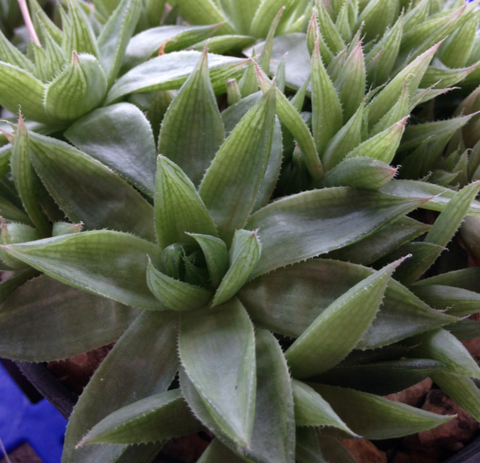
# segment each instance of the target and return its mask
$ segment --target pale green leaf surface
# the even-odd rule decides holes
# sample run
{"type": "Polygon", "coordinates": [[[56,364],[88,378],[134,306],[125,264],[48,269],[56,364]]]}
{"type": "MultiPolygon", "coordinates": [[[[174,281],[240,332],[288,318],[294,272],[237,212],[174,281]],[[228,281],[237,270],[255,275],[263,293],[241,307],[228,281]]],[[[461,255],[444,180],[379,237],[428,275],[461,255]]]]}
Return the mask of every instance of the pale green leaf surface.
{"type": "Polygon", "coordinates": [[[112,413],[93,427],[82,440],[80,445],[95,443],[132,444],[166,441],[172,438],[200,431],[203,426],[192,415],[178,388],[147,397],[124,407],[112,413]]]}
{"type": "Polygon", "coordinates": [[[336,438],[324,435],[320,435],[319,442],[320,447],[324,460],[318,463],[323,463],[324,461],[328,463],[356,463],[356,461],[351,454],[336,438]]]}
{"type": "Polygon", "coordinates": [[[229,244],[236,229],[243,228],[255,203],[256,197],[265,174],[271,150],[274,124],[275,120],[275,87],[273,86],[246,114],[237,125],[223,144],[206,173],[199,188],[199,192],[210,214],[218,228],[220,236],[229,244]]]}
{"type": "Polygon", "coordinates": [[[219,32],[225,34],[229,34],[234,33],[234,29],[231,24],[227,22],[225,17],[220,9],[216,0],[177,0],[176,2],[179,7],[180,15],[191,24],[203,25],[208,24],[225,23],[222,27],[219,32]]]}
{"type": "Polygon", "coordinates": [[[215,423],[235,442],[245,446],[250,442],[254,420],[256,375],[255,360],[255,343],[253,327],[247,313],[238,299],[233,299],[223,305],[208,311],[185,312],[181,314],[180,322],[179,351],[181,362],[190,380],[215,423]]]}
{"type": "Polygon", "coordinates": [[[94,294],[105,296],[122,303],[145,309],[163,309],[163,307],[151,293],[146,282],[147,254],[155,263],[159,259],[160,249],[152,243],[128,234],[110,231],[91,231],[51,238],[30,243],[13,245],[8,246],[8,252],[50,276],[62,282],[94,294]]]}
{"type": "Polygon", "coordinates": [[[192,50],[202,51],[208,43],[209,52],[220,55],[227,55],[238,54],[255,43],[255,39],[253,37],[242,35],[224,35],[218,36],[193,44],[185,49],[192,50]]]}
{"type": "Polygon", "coordinates": [[[3,303],[8,297],[14,291],[20,286],[27,282],[30,279],[38,275],[38,272],[34,269],[30,268],[26,268],[13,273],[11,276],[3,280],[0,284],[0,303],[3,303]]]}
{"type": "Polygon", "coordinates": [[[77,148],[101,162],[116,172],[123,178],[147,195],[153,197],[154,189],[156,162],[156,148],[151,127],[148,121],[139,109],[132,104],[121,103],[114,105],[97,109],[74,123],[64,134],[77,148]]]}
{"type": "MultiPolygon", "coordinates": [[[[166,391],[170,385],[178,369],[178,360],[176,346],[178,318],[173,313],[144,312],[130,327],[121,338],[90,380],[72,414],[68,424],[62,463],[91,463],[95,461],[115,461],[125,450],[125,445],[98,445],[75,448],[78,443],[93,426],[110,414],[120,408],[152,395],[166,391]],[[142,369],[138,365],[148,365],[148,370],[142,369]]],[[[138,463],[134,455],[130,460],[125,460],[124,463],[138,463]]]]}
{"type": "Polygon", "coordinates": [[[323,384],[348,388],[383,396],[390,394],[399,392],[412,386],[420,382],[435,372],[445,367],[444,363],[433,360],[425,359],[403,359],[394,361],[378,362],[367,364],[339,365],[314,379],[323,384]]]}
{"type": "Polygon", "coordinates": [[[16,47],[7,39],[2,31],[0,31],[0,59],[4,62],[20,68],[28,72],[33,74],[35,71],[35,67],[31,61],[16,47]]]}
{"type": "Polygon", "coordinates": [[[168,109],[162,123],[158,145],[158,152],[177,164],[188,176],[197,187],[218,150],[225,140],[225,130],[214,93],[211,86],[208,68],[208,55],[206,46],[199,61],[189,77],[168,109]]]}
{"type": "Polygon", "coordinates": [[[20,118],[18,125],[14,143],[10,160],[12,176],[15,184],[15,187],[22,201],[24,208],[32,221],[43,237],[49,236],[51,230],[51,226],[44,214],[38,200],[38,189],[42,187],[41,183],[32,166],[30,156],[30,145],[28,132],[23,122],[20,118]]]}
{"type": "Polygon", "coordinates": [[[190,236],[197,241],[203,252],[206,261],[211,283],[213,288],[217,288],[220,284],[229,267],[229,257],[227,247],[224,241],[212,236],[191,233],[190,236]]]}
{"type": "Polygon", "coordinates": [[[35,121],[44,122],[48,120],[43,104],[45,85],[30,73],[16,66],[4,62],[0,62],[0,104],[6,109],[12,113],[17,114],[20,108],[24,117],[35,121]]]}
{"type": "Polygon", "coordinates": [[[477,68],[478,62],[472,66],[464,68],[459,68],[453,69],[442,67],[430,66],[424,76],[420,85],[422,88],[426,88],[436,84],[435,89],[451,87],[461,81],[477,68]]]}
{"type": "Polygon", "coordinates": [[[241,458],[234,453],[217,438],[216,437],[209,445],[200,458],[197,463],[226,463],[224,462],[233,463],[243,463],[246,461],[241,458]]]}
{"type": "Polygon", "coordinates": [[[230,0],[217,0],[217,1],[228,19],[235,27],[235,29],[241,33],[246,34],[249,32],[251,23],[257,9],[261,2],[261,0],[245,0],[241,3],[237,2],[233,2],[230,0]]]}
{"type": "Polygon", "coordinates": [[[133,34],[141,12],[142,4],[141,0],[124,0],[119,2],[118,6],[109,18],[98,39],[98,43],[100,62],[106,75],[109,88],[115,80],[120,69],[130,39],[133,34]]]}
{"type": "MultiPolygon", "coordinates": [[[[141,64],[125,74],[113,86],[108,93],[105,104],[110,104],[122,97],[131,93],[165,90],[171,90],[180,88],[190,75],[198,61],[200,53],[196,51],[184,51],[171,53],[160,56],[141,64]]],[[[243,59],[210,54],[209,61],[210,76],[214,92],[225,92],[225,80],[229,78],[238,77],[247,62],[243,59]]]]}
{"type": "Polygon", "coordinates": [[[402,403],[394,402],[378,396],[348,389],[310,383],[309,385],[315,390],[331,405],[334,410],[352,431],[366,439],[385,439],[404,436],[436,427],[451,420],[452,416],[437,415],[402,403]]]}
{"type": "Polygon", "coordinates": [[[445,273],[421,280],[413,286],[432,285],[446,285],[480,293],[480,288],[478,283],[480,280],[480,267],[473,267],[465,269],[458,270],[445,273]]]}
{"type": "Polygon", "coordinates": [[[467,375],[475,378],[480,379],[480,368],[464,346],[457,338],[446,330],[440,329],[417,336],[408,340],[408,344],[415,346],[409,353],[409,356],[420,358],[428,358],[442,362],[449,367],[450,372],[467,375]]]}
{"type": "Polygon", "coordinates": [[[29,217],[23,211],[6,199],[0,196],[0,214],[5,220],[9,221],[22,223],[26,224],[33,225],[29,217]]]}
{"type": "Polygon", "coordinates": [[[237,230],[234,235],[230,251],[229,264],[229,268],[215,294],[213,302],[213,307],[225,302],[236,294],[239,289],[247,282],[251,273],[258,263],[261,253],[261,244],[255,231],[253,232],[245,230],[237,230]]]}
{"type": "Polygon", "coordinates": [[[180,312],[181,311],[196,310],[204,306],[211,297],[212,293],[202,288],[177,280],[166,275],[159,271],[149,262],[147,269],[147,282],[148,286],[157,299],[168,309],[180,312]]]}
{"type": "Polygon", "coordinates": [[[440,371],[432,374],[432,380],[461,407],[476,420],[480,420],[480,391],[474,382],[466,376],[462,375],[454,374],[444,371],[440,371]]]}
{"type": "MultiPolygon", "coordinates": [[[[455,196],[456,192],[447,188],[425,182],[413,180],[393,180],[381,189],[384,193],[403,198],[422,198],[429,201],[422,204],[420,208],[438,211],[442,211],[451,200],[455,196]]],[[[470,205],[467,215],[480,215],[480,203],[474,200],[470,205]]]]}
{"type": "Polygon", "coordinates": [[[36,172],[51,195],[70,220],[75,223],[83,222],[88,229],[108,228],[136,234],[141,237],[153,241],[155,240],[153,225],[153,208],[137,191],[104,165],[85,154],[65,143],[54,139],[31,133],[30,137],[32,156],[32,163],[36,172]]]}
{"type": "MultiPolygon", "coordinates": [[[[432,307],[438,310],[445,311],[451,315],[459,317],[465,317],[480,312],[480,293],[471,291],[460,288],[456,288],[444,285],[433,285],[414,286],[411,288],[414,293],[432,307]]],[[[477,283],[478,288],[480,291],[480,284],[477,283]]]]}
{"type": "MultiPolygon", "coordinates": [[[[325,257],[340,260],[357,264],[368,265],[374,262],[392,252],[403,244],[409,242],[428,231],[430,226],[414,220],[408,217],[402,217],[388,225],[379,231],[358,242],[327,254],[325,257]]],[[[403,254],[408,256],[408,252],[403,254]]]]}
{"type": "Polygon", "coordinates": [[[44,102],[45,110],[48,116],[59,123],[67,123],[79,118],[96,108],[100,106],[104,99],[107,89],[107,80],[103,70],[96,58],[90,55],[84,54],[77,55],[74,50],[72,58],[72,62],[51,82],[47,85],[44,102]]]}
{"type": "Polygon", "coordinates": [[[375,317],[383,298],[387,283],[394,270],[403,261],[398,261],[392,264],[362,280],[327,307],[287,350],[285,356],[294,377],[301,378],[306,378],[323,373],[336,365],[350,353],[361,339],[375,317]]]}
{"type": "Polygon", "coordinates": [[[293,0],[262,0],[259,5],[252,20],[249,31],[251,35],[258,38],[262,38],[266,36],[277,13],[282,7],[288,10],[296,2],[293,0]]]}
{"type": "MultiPolygon", "coordinates": [[[[21,361],[34,362],[60,360],[80,354],[102,346],[118,339],[138,315],[139,311],[102,297],[96,296],[62,284],[44,275],[25,283],[13,292],[0,306],[0,353],[3,357],[21,361]]],[[[35,276],[35,271],[28,270],[15,278],[16,279],[35,276]]]]}
{"type": "Polygon", "coordinates": [[[174,40],[174,42],[169,42],[165,47],[166,52],[179,50],[195,44],[213,35],[218,29],[218,25],[206,26],[190,26],[176,25],[174,26],[165,26],[157,27],[145,30],[134,36],[129,42],[126,51],[122,71],[127,71],[144,62],[154,55],[165,42],[169,40],[174,40]]]}
{"type": "Polygon", "coordinates": [[[295,406],[295,422],[297,426],[313,426],[317,427],[324,426],[331,426],[337,428],[354,435],[348,428],[345,423],[341,420],[328,403],[314,390],[306,384],[293,378],[292,382],[295,406]]]}
{"type": "MultiPolygon", "coordinates": [[[[348,263],[324,259],[316,259],[281,269],[250,282],[239,292],[239,296],[255,323],[274,332],[295,338],[300,336],[317,317],[333,302],[358,283],[372,274],[374,270],[348,263]]],[[[432,309],[397,282],[390,280],[386,289],[384,302],[373,323],[357,347],[372,348],[387,345],[418,333],[453,322],[458,320],[432,309]]]]}
{"type": "Polygon", "coordinates": [[[380,193],[357,190],[346,187],[339,187],[305,192],[279,200],[263,208],[250,217],[246,228],[252,230],[258,229],[263,251],[260,261],[253,273],[252,278],[275,269],[340,248],[358,241],[410,211],[421,203],[417,200],[404,200],[380,193]],[[342,233],[337,232],[342,229],[342,233]]]}
{"type": "MultiPolygon", "coordinates": [[[[313,428],[297,427],[296,434],[296,458],[299,463],[328,463],[324,458],[320,449],[317,430],[313,428]]],[[[345,462],[340,462],[337,460],[338,463],[343,463],[345,462]]]]}
{"type": "Polygon", "coordinates": [[[78,53],[87,53],[98,58],[99,54],[98,45],[92,25],[83,9],[81,3],[71,0],[67,0],[66,5],[69,11],[68,15],[62,15],[62,23],[65,19],[64,25],[63,48],[65,51],[67,56],[71,56],[74,51],[78,53]]]}

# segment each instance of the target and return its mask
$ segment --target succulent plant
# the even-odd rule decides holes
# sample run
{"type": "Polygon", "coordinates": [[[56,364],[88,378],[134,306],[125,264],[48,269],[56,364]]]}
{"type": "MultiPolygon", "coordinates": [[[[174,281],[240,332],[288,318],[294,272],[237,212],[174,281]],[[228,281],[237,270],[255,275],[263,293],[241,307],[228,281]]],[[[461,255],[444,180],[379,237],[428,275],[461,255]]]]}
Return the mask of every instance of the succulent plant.
{"type": "Polygon", "coordinates": [[[390,439],[432,428],[452,419],[383,398],[429,377],[471,415],[480,421],[480,392],[471,378],[480,379],[480,369],[459,340],[477,336],[480,330],[467,316],[480,311],[479,272],[462,261],[446,262],[442,254],[468,214],[461,236],[474,253],[478,252],[479,189],[476,90],[462,103],[441,96],[460,82],[467,96],[476,74],[478,3],[427,1],[406,2],[386,0],[356,1],[287,2],[285,10],[274,0],[239,2],[222,0],[178,1],[176,12],[191,23],[141,30],[158,23],[164,4],[131,0],[94,2],[97,10],[88,16],[82,4],[69,0],[61,31],[35,4],[34,28],[41,32],[40,45],[29,45],[32,62],[2,36],[0,40],[0,103],[14,114],[21,106],[22,116],[9,121],[0,152],[0,202],[3,269],[15,272],[0,284],[0,356],[30,362],[59,360],[117,341],[81,395],[68,424],[63,462],[150,462],[170,438],[208,429],[215,437],[199,461],[203,463],[250,461],[262,463],[352,462],[337,438],[390,439]],[[249,50],[252,60],[192,50],[177,52],[166,41],[176,36],[179,48],[198,47],[211,35],[213,47],[235,49],[244,38],[266,39],[249,50]],[[469,40],[468,53],[459,54],[459,42],[469,40]],[[162,56],[149,59],[160,47],[162,56]]]}

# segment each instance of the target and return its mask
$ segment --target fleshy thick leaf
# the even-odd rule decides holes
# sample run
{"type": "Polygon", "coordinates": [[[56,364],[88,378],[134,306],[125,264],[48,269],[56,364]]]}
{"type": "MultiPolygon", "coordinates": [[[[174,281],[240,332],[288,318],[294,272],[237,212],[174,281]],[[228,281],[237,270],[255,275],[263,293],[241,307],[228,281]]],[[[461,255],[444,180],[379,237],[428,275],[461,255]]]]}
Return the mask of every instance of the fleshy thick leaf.
{"type": "MultiPolygon", "coordinates": [[[[269,275],[265,275],[247,284],[239,293],[239,297],[256,324],[277,333],[296,338],[300,336],[328,306],[362,280],[372,275],[373,270],[349,263],[324,259],[313,260],[277,270],[269,275]]],[[[387,345],[415,334],[425,332],[434,326],[439,327],[458,320],[430,308],[399,283],[391,279],[388,284],[383,305],[376,318],[357,347],[369,349],[387,345]]]]}
{"type": "Polygon", "coordinates": [[[309,383],[311,387],[319,393],[330,405],[351,430],[366,439],[384,439],[400,437],[436,427],[451,420],[451,416],[438,415],[400,403],[391,401],[381,397],[349,389],[309,383]]]}
{"type": "Polygon", "coordinates": [[[105,72],[107,78],[108,88],[112,85],[119,71],[130,39],[133,34],[140,16],[142,4],[140,0],[124,0],[119,2],[117,7],[105,25],[98,39],[100,62],[105,72]]]}
{"type": "MultiPolygon", "coordinates": [[[[77,444],[93,426],[110,414],[120,408],[152,395],[167,391],[178,369],[178,360],[176,348],[177,327],[178,323],[176,313],[145,312],[136,320],[121,338],[90,380],[72,414],[67,429],[63,458],[64,463],[90,463],[94,461],[115,461],[127,448],[123,445],[96,445],[76,448],[77,444]],[[138,368],[145,363],[149,365],[148,370],[138,368]]],[[[139,462],[138,457],[133,454],[127,462],[139,462]]],[[[158,447],[152,456],[158,453],[158,447]]]]}
{"type": "MultiPolygon", "coordinates": [[[[201,54],[196,51],[184,51],[173,53],[165,54],[139,65],[120,78],[109,91],[105,103],[110,104],[123,96],[133,93],[176,89],[180,88],[190,75],[195,67],[201,54]]],[[[244,59],[209,54],[209,60],[210,78],[214,91],[225,91],[225,82],[227,78],[237,78],[246,62],[244,59]]]]}
{"type": "Polygon", "coordinates": [[[263,251],[260,261],[251,277],[258,276],[271,270],[328,252],[356,242],[420,205],[418,200],[406,201],[376,192],[363,191],[345,187],[338,187],[301,193],[275,202],[258,211],[249,219],[246,228],[252,230],[258,229],[263,251]],[[345,230],[342,234],[337,233],[339,229],[345,230]],[[356,227],[351,227],[353,219],[356,227]]]}
{"type": "Polygon", "coordinates": [[[314,390],[306,384],[293,378],[292,383],[294,395],[295,407],[295,421],[297,426],[312,426],[316,427],[327,426],[332,426],[355,436],[348,428],[345,423],[341,420],[328,403],[314,390]]]}
{"type": "Polygon", "coordinates": [[[208,311],[198,311],[181,314],[179,342],[179,350],[181,362],[189,378],[214,421],[233,441],[246,447],[250,441],[254,421],[256,376],[255,369],[255,344],[253,327],[243,306],[237,299],[231,299],[228,303],[208,311]]]}
{"type": "Polygon", "coordinates": [[[160,251],[156,245],[128,234],[110,231],[92,231],[56,237],[24,244],[10,245],[4,248],[11,254],[59,281],[89,292],[107,297],[122,303],[145,309],[165,309],[151,293],[146,283],[147,254],[154,262],[158,262],[160,251]]]}
{"type": "Polygon", "coordinates": [[[80,445],[95,443],[134,444],[164,441],[180,436],[200,431],[203,426],[192,415],[178,388],[154,395],[133,403],[114,412],[93,427],[82,440],[80,445]]]}
{"type": "Polygon", "coordinates": [[[190,76],[181,89],[167,111],[161,127],[158,150],[161,155],[165,156],[177,164],[188,176],[194,184],[198,186],[204,174],[225,138],[225,130],[214,93],[210,83],[207,48],[205,48],[200,60],[190,76]]]}
{"type": "Polygon", "coordinates": [[[153,227],[153,208],[137,191],[109,169],[97,161],[63,142],[31,133],[30,138],[32,157],[32,164],[43,183],[51,195],[72,222],[76,223],[83,222],[88,229],[111,228],[121,231],[134,233],[141,237],[154,241],[155,237],[153,227]]]}
{"type": "Polygon", "coordinates": [[[159,271],[149,262],[147,269],[147,282],[148,286],[157,299],[166,307],[171,310],[178,311],[182,311],[195,310],[200,308],[206,304],[212,295],[211,292],[199,287],[177,280],[166,275],[159,271]]]}
{"type": "Polygon", "coordinates": [[[151,127],[144,115],[136,106],[126,103],[122,103],[97,109],[74,123],[64,134],[77,148],[101,162],[116,172],[123,178],[148,196],[153,198],[156,163],[156,148],[151,127]]]}
{"type": "MultiPolygon", "coordinates": [[[[30,362],[58,360],[74,356],[107,344],[118,339],[138,315],[139,311],[122,305],[108,299],[90,294],[62,284],[44,275],[27,282],[14,291],[10,297],[3,302],[0,308],[0,355],[6,358],[30,362]]],[[[28,272],[32,277],[32,269],[28,272]]]]}
{"type": "Polygon", "coordinates": [[[282,7],[288,10],[288,9],[294,5],[294,0],[262,0],[256,11],[250,27],[250,35],[260,38],[265,37],[269,31],[276,14],[282,7]]]}
{"type": "Polygon", "coordinates": [[[229,268],[215,294],[213,305],[216,306],[225,302],[236,294],[239,289],[246,283],[251,273],[258,263],[261,253],[261,244],[255,231],[253,232],[245,230],[237,230],[234,235],[230,251],[229,268]]]}
{"type": "Polygon", "coordinates": [[[388,280],[395,269],[402,262],[396,262],[375,273],[356,285],[326,308],[318,317],[287,350],[285,355],[294,377],[301,378],[312,377],[328,370],[336,365],[350,353],[361,339],[375,317],[382,301],[388,280]]]}
{"type": "Polygon", "coordinates": [[[480,379],[480,368],[460,341],[446,330],[436,330],[420,335],[408,340],[409,345],[416,346],[409,352],[409,356],[420,358],[428,358],[442,362],[449,367],[451,372],[466,375],[480,379]]]}
{"type": "Polygon", "coordinates": [[[217,230],[205,206],[191,181],[177,165],[163,156],[159,156],[157,163],[155,205],[155,221],[158,243],[162,249],[174,243],[191,240],[185,232],[198,233],[216,236],[217,230]]]}
{"type": "Polygon", "coordinates": [[[238,456],[231,450],[226,446],[216,437],[210,444],[200,458],[197,463],[224,463],[228,461],[230,463],[244,463],[244,460],[238,456]]]}
{"type": "Polygon", "coordinates": [[[0,62],[0,103],[5,109],[17,115],[20,109],[26,118],[36,121],[43,122],[48,121],[43,104],[45,85],[30,73],[16,66],[4,62],[0,62]]]}
{"type": "Polygon", "coordinates": [[[198,191],[219,230],[220,237],[229,244],[235,230],[243,228],[253,207],[266,170],[272,144],[273,130],[275,119],[275,87],[272,87],[248,112],[238,124],[221,147],[205,175],[198,191]]]}
{"type": "Polygon", "coordinates": [[[99,56],[97,41],[91,24],[82,8],[82,4],[74,0],[67,0],[66,3],[69,10],[69,15],[63,15],[62,20],[64,23],[64,39],[63,47],[66,52],[67,56],[71,56],[74,51],[77,53],[86,53],[94,56],[98,58],[99,56]]]}
{"type": "Polygon", "coordinates": [[[86,54],[78,55],[74,50],[71,64],[47,86],[44,103],[46,112],[50,118],[60,123],[65,123],[70,122],[86,114],[101,105],[105,96],[107,89],[107,81],[104,72],[99,63],[94,57],[86,54]]]}
{"type": "Polygon", "coordinates": [[[179,6],[179,10],[182,17],[190,23],[202,25],[208,24],[225,23],[220,31],[221,33],[226,34],[234,33],[233,27],[227,22],[225,17],[218,6],[218,2],[215,0],[180,0],[176,2],[179,6]]]}

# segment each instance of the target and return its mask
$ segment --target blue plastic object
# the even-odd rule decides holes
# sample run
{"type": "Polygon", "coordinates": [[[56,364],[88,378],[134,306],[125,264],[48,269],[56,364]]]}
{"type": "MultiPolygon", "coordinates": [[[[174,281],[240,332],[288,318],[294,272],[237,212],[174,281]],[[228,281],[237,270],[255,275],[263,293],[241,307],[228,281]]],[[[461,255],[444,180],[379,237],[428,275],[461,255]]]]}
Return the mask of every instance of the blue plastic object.
{"type": "MultiPolygon", "coordinates": [[[[0,363],[0,438],[3,442],[7,451],[10,452],[26,441],[34,450],[44,463],[60,463],[63,445],[63,441],[67,420],[48,402],[44,399],[33,405],[13,380],[0,363]]],[[[0,459],[4,456],[0,453],[0,459]]]]}

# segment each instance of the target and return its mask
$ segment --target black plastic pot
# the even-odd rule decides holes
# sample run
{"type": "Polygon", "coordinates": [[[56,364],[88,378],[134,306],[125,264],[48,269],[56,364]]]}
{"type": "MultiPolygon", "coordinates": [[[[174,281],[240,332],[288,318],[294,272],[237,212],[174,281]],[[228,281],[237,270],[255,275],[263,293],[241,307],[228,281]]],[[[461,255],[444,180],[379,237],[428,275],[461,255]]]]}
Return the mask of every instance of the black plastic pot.
{"type": "MultiPolygon", "coordinates": [[[[17,366],[24,376],[34,385],[38,392],[57,408],[62,415],[68,419],[79,396],[66,388],[43,364],[35,364],[31,363],[15,362],[17,366]]],[[[477,438],[475,441],[449,459],[442,463],[480,463],[480,438],[477,438]]],[[[153,463],[184,463],[179,460],[160,453],[153,463]]]]}

